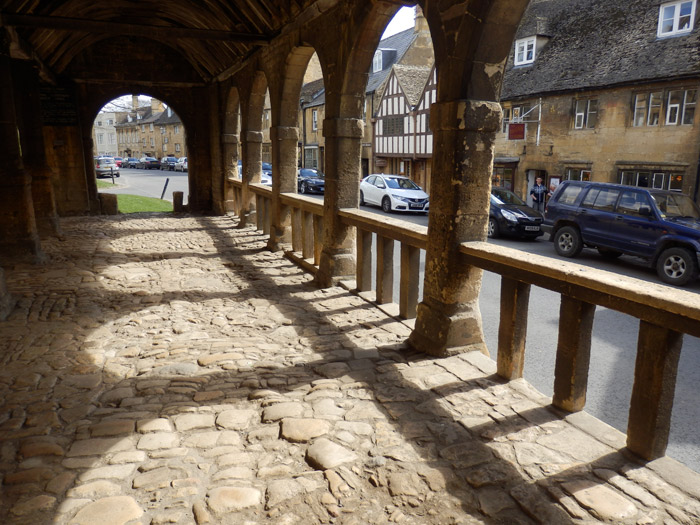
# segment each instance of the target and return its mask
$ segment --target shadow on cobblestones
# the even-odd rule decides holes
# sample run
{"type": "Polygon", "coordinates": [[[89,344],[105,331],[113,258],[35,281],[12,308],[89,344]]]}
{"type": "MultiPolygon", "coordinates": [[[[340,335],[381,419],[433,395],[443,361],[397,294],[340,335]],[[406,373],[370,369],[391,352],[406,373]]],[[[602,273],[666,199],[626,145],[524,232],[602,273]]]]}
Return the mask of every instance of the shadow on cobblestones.
{"type": "Polygon", "coordinates": [[[47,268],[16,265],[8,270],[8,285],[20,304],[0,330],[2,408],[0,418],[0,469],[3,475],[1,521],[8,523],[95,523],[111,516],[113,523],[336,523],[587,523],[595,519],[636,524],[643,515],[660,524],[670,516],[700,516],[697,503],[649,473],[639,474],[641,465],[562,420],[536,391],[520,380],[506,384],[491,372],[492,363],[479,353],[435,360],[411,351],[404,344],[409,329],[372,306],[339,288],[318,291],[298,268],[262,248],[266,239],[256,231],[236,229],[231,218],[78,218],[64,222],[67,243],[44,243],[53,263],[47,268]]]}

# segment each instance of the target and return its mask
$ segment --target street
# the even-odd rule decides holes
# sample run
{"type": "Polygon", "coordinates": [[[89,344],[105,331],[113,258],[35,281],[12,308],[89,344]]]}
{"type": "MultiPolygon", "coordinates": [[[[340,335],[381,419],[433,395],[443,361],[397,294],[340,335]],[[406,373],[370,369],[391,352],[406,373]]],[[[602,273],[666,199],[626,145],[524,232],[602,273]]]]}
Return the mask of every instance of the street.
{"type": "MultiPolygon", "coordinates": [[[[114,179],[116,183],[115,188],[101,189],[100,191],[105,193],[128,194],[138,195],[147,197],[160,198],[167,178],[169,179],[168,186],[163,199],[172,202],[172,193],[175,191],[183,191],[183,203],[186,204],[189,192],[188,183],[188,173],[160,170],[150,170],[125,168],[127,169],[119,169],[120,177],[114,179]]],[[[103,178],[98,180],[111,182],[111,178],[103,178]]]]}

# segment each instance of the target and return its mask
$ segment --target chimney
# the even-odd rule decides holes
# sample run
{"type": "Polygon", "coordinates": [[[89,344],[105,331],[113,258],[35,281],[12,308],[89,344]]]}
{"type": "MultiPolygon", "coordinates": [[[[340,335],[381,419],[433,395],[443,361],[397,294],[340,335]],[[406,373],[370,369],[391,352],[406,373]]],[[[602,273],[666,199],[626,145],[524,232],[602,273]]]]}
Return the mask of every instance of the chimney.
{"type": "Polygon", "coordinates": [[[157,99],[153,98],[151,100],[151,108],[153,113],[160,112],[164,111],[163,105],[161,101],[157,99]]]}
{"type": "Polygon", "coordinates": [[[132,95],[132,110],[135,111],[138,109],[139,105],[138,95],[132,95]]]}
{"type": "Polygon", "coordinates": [[[423,14],[422,8],[418,4],[415,8],[415,18],[414,33],[431,33],[428,25],[427,20],[423,14]]]}

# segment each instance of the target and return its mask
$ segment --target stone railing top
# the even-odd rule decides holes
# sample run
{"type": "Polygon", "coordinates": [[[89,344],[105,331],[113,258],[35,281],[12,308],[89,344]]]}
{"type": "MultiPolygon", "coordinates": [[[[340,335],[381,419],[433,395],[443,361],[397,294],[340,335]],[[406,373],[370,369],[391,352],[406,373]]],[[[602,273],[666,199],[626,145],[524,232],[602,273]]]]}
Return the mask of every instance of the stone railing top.
{"type": "Polygon", "coordinates": [[[280,197],[283,204],[289,206],[295,207],[314,214],[314,215],[323,216],[324,210],[323,201],[307,196],[294,193],[281,193],[280,197]]]}
{"type": "Polygon", "coordinates": [[[604,306],[679,332],[700,336],[700,296],[696,293],[580,265],[575,263],[532,254],[484,242],[469,242],[461,244],[461,251],[466,257],[466,262],[515,280],[532,284],[564,294],[589,303],[604,306]]]}
{"type": "Polygon", "coordinates": [[[339,210],[339,214],[343,219],[344,223],[354,226],[366,231],[371,231],[386,238],[390,238],[410,245],[418,248],[425,249],[427,248],[428,231],[427,227],[414,224],[408,224],[404,221],[397,219],[382,216],[375,213],[363,211],[353,208],[344,208],[339,210]]]}

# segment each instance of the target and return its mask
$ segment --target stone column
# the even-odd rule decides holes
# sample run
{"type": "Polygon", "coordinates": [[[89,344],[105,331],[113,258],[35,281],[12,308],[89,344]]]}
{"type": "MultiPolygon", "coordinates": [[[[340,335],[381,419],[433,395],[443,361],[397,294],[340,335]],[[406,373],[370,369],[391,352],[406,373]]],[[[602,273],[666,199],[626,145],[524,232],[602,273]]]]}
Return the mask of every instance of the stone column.
{"type": "Polygon", "coordinates": [[[485,345],[478,301],[481,284],[482,270],[463,263],[459,250],[462,241],[485,240],[487,222],[495,137],[501,123],[501,108],[497,102],[472,100],[459,100],[431,105],[431,122],[436,150],[433,156],[433,172],[423,300],[418,306],[416,324],[408,342],[415,348],[431,355],[444,356],[477,349],[489,355],[485,345]]]}
{"type": "Polygon", "coordinates": [[[234,201],[233,191],[229,180],[238,178],[238,136],[235,134],[222,134],[222,145],[224,161],[223,169],[224,171],[224,189],[225,211],[233,211],[233,199],[234,201]]]}
{"type": "Polygon", "coordinates": [[[39,91],[39,80],[36,71],[28,61],[20,64],[15,64],[14,79],[16,99],[18,110],[17,116],[20,129],[21,145],[25,171],[31,178],[33,204],[38,231],[43,234],[62,236],[57,210],[52,179],[52,172],[47,161],[41,113],[41,103],[39,91]]]}
{"type": "Polygon", "coordinates": [[[9,55],[8,45],[3,34],[0,38],[0,144],[2,144],[3,157],[0,163],[0,254],[10,256],[29,256],[38,261],[44,258],[40,245],[36,224],[31,188],[31,178],[24,169],[15,105],[13,85],[12,62],[9,55]]]}
{"type": "Polygon", "coordinates": [[[248,184],[253,183],[260,182],[262,171],[262,146],[263,136],[262,132],[256,131],[247,131],[244,136],[244,140],[242,144],[242,209],[238,227],[242,228],[250,224],[256,224],[256,211],[255,196],[249,189],[248,184]]]}
{"type": "Polygon", "coordinates": [[[289,208],[281,204],[280,193],[297,193],[297,160],[299,133],[298,128],[294,127],[275,126],[271,128],[273,178],[272,179],[272,221],[268,249],[276,251],[281,249],[280,243],[291,243],[291,214],[289,208]]]}
{"type": "Polygon", "coordinates": [[[0,321],[6,320],[14,306],[15,302],[12,298],[6,287],[4,272],[2,268],[0,268],[0,321]]]}
{"type": "Polygon", "coordinates": [[[355,273],[355,229],[343,225],[337,211],[342,208],[357,208],[359,203],[359,182],[361,178],[361,143],[365,123],[361,119],[347,118],[326,118],[324,122],[323,132],[326,146],[326,169],[324,207],[324,229],[323,246],[316,281],[322,287],[331,286],[343,278],[352,278],[355,273]]]}

